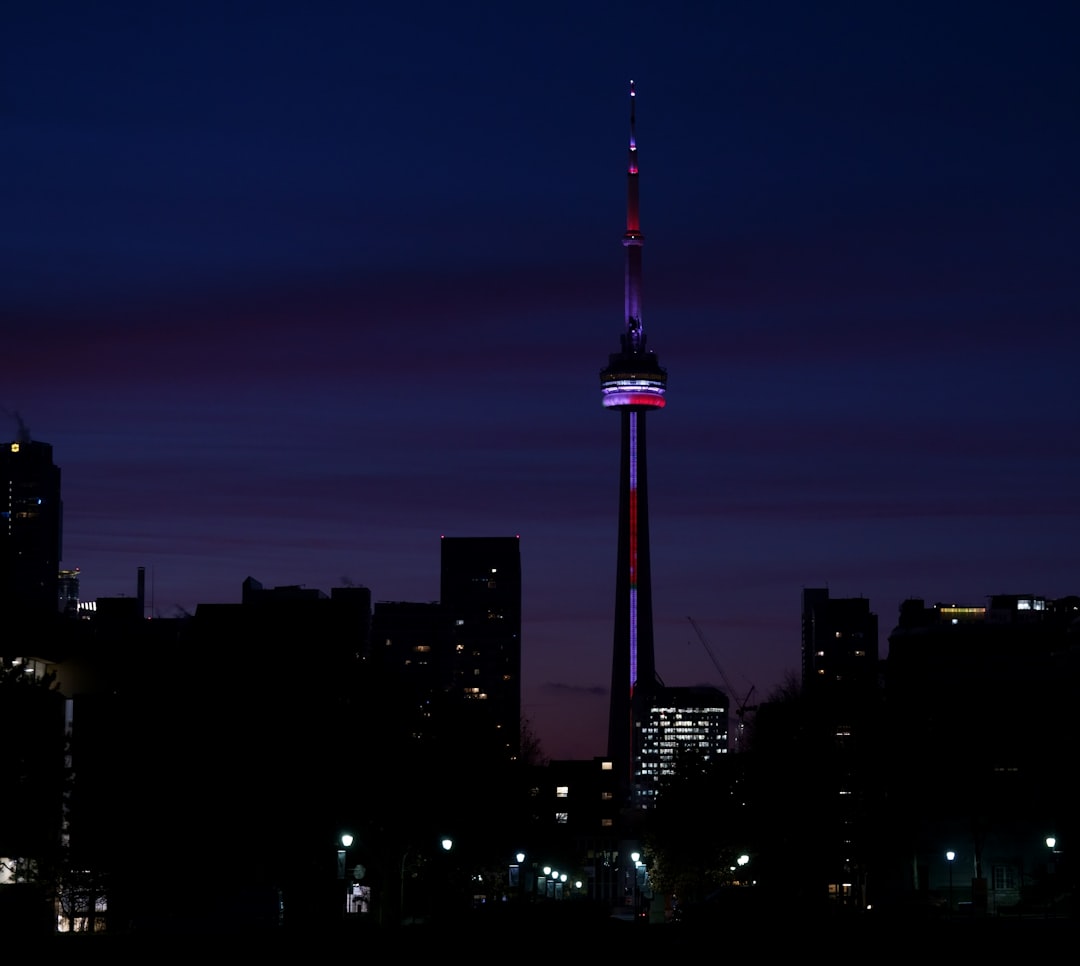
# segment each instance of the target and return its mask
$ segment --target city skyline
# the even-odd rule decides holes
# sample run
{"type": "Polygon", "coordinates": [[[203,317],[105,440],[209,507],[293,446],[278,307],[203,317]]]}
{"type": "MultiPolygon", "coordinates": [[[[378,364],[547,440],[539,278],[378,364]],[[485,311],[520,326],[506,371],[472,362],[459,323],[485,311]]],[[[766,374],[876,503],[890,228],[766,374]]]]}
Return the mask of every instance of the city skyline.
{"type": "Polygon", "coordinates": [[[270,2],[248,12],[195,3],[176,13],[121,2],[97,9],[66,2],[7,13],[2,34],[7,145],[1,298],[6,357],[0,408],[20,415],[63,470],[64,567],[81,567],[84,597],[134,595],[136,567],[147,567],[147,598],[163,617],[203,602],[239,601],[241,583],[370,586],[374,600],[433,600],[439,596],[439,536],[520,536],[523,590],[523,711],[556,758],[605,752],[611,652],[617,441],[589,376],[619,324],[626,79],[638,81],[649,235],[648,305],[653,347],[675,375],[674,395],[649,448],[656,668],[668,685],[722,684],[686,616],[698,622],[733,684],[766,694],[799,666],[801,589],[828,586],[835,597],[868,596],[884,641],[905,597],[980,602],[993,593],[1076,594],[1078,394],[1075,385],[1080,144],[1070,101],[1080,72],[1070,48],[1080,13],[1065,3],[1036,3],[1016,12],[965,3],[881,11],[850,4],[822,13],[792,2],[739,11],[609,3],[517,13],[483,3],[357,12],[270,2]]]}

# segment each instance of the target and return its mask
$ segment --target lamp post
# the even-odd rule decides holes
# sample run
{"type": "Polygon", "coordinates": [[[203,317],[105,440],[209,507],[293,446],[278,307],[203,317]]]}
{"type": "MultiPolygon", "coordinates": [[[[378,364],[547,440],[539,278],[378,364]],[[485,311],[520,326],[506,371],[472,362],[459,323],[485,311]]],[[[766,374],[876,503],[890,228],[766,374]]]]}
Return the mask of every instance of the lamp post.
{"type": "Polygon", "coordinates": [[[634,887],[633,897],[634,905],[634,915],[635,921],[641,918],[640,874],[641,862],[641,852],[635,851],[629,855],[633,863],[634,887]]]}
{"type": "Polygon", "coordinates": [[[948,850],[945,854],[948,865],[949,893],[948,913],[951,917],[953,906],[953,864],[956,854],[954,850],[948,850]]]}
{"type": "Polygon", "coordinates": [[[347,915],[349,904],[349,892],[350,886],[347,873],[348,866],[347,859],[347,851],[354,841],[354,836],[348,832],[342,832],[339,838],[340,847],[337,851],[337,878],[345,882],[345,895],[343,900],[342,915],[347,915]]]}
{"type": "Polygon", "coordinates": [[[516,864],[510,866],[510,885],[513,889],[519,903],[525,894],[524,873],[524,863],[527,855],[522,851],[518,851],[515,855],[516,864]]]}

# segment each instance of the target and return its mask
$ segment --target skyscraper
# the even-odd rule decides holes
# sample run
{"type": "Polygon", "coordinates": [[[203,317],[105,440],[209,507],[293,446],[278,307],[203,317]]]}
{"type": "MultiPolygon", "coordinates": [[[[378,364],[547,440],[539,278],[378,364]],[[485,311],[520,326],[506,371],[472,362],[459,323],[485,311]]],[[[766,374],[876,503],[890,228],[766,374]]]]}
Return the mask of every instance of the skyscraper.
{"type": "Polygon", "coordinates": [[[634,785],[641,740],[641,729],[655,685],[655,673],[647,492],[646,418],[649,411],[664,408],[667,375],[653,351],[647,349],[641,312],[642,236],[639,222],[637,150],[635,132],[635,89],[631,80],[627,212],[623,244],[626,251],[624,317],[620,351],[610,355],[607,366],[600,373],[603,406],[621,414],[620,489],[613,655],[608,750],[624,793],[629,793],[634,785]]]}
{"type": "Polygon", "coordinates": [[[813,697],[826,696],[835,708],[855,700],[860,701],[876,690],[878,670],[878,621],[866,598],[831,598],[827,588],[804,588],[802,598],[802,684],[805,692],[813,697]]]}
{"type": "Polygon", "coordinates": [[[441,543],[441,605],[450,625],[449,687],[478,711],[488,735],[485,739],[509,758],[517,757],[520,741],[521,597],[520,543],[518,537],[443,537],[441,543]]]}
{"type": "Polygon", "coordinates": [[[19,438],[0,448],[0,580],[0,608],[7,614],[13,610],[38,615],[55,615],[58,611],[58,575],[61,552],[62,509],[60,495],[60,468],[54,464],[51,444],[31,440],[29,432],[20,422],[19,438]]]}

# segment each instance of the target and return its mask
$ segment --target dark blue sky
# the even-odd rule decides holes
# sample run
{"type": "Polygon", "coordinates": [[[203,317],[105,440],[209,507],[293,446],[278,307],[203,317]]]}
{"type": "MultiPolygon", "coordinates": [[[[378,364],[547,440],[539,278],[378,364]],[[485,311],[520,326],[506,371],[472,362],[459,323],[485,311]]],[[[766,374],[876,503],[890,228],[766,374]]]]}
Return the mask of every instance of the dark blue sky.
{"type": "Polygon", "coordinates": [[[358,3],[34,3],[0,14],[2,408],[20,412],[36,438],[51,442],[65,475],[65,565],[81,567],[86,596],[133,593],[136,566],[149,568],[158,613],[234,599],[249,573],[269,585],[367,583],[377,599],[436,599],[440,535],[522,535],[526,618],[523,702],[553,756],[603,753],[613,605],[618,420],[600,407],[598,373],[621,332],[627,81],[636,80],[645,256],[644,323],[669,377],[668,408],[649,422],[657,667],[668,684],[720,683],[686,616],[699,621],[732,681],[766,693],[799,663],[799,596],[804,585],[870,598],[886,637],[903,597],[981,602],[991,592],[1078,593],[1080,210],[1076,39],[1080,12],[1074,3],[817,4],[771,3],[400,4],[392,11],[358,3]]]}

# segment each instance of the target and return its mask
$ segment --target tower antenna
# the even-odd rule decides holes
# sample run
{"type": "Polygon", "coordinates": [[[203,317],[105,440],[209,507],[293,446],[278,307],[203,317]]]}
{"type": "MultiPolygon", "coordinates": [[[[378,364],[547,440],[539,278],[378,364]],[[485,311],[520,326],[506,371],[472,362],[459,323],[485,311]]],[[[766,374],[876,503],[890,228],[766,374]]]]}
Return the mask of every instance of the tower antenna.
{"type": "Polygon", "coordinates": [[[625,312],[626,316],[625,349],[631,352],[643,352],[645,341],[641,310],[641,249],[644,240],[640,229],[639,206],[639,176],[635,123],[635,102],[636,94],[633,80],[631,80],[629,94],[629,119],[630,123],[628,148],[626,229],[623,238],[623,244],[627,249],[625,295],[625,312]]]}

